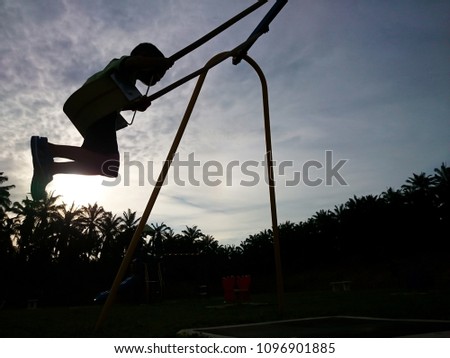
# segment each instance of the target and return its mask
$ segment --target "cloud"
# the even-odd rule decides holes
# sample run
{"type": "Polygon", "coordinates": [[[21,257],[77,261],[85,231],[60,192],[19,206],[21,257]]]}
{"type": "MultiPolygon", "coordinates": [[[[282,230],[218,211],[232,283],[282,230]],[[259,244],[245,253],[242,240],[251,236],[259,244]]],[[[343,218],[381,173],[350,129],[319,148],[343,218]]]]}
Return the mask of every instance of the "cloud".
{"type": "MultiPolygon", "coordinates": [[[[354,195],[376,194],[390,186],[399,187],[412,172],[430,171],[449,159],[448,139],[450,134],[448,18],[449,5],[444,2],[391,2],[306,0],[290,1],[270,26],[270,30],[251,48],[250,55],[259,63],[268,80],[274,157],[277,162],[292,161],[289,176],[309,160],[324,161],[325,150],[332,150],[335,160],[348,159],[343,171],[349,186],[290,187],[283,184],[284,177],[277,178],[282,184],[277,187],[279,220],[299,221],[311,216],[316,210],[331,208],[354,195]]],[[[46,135],[52,142],[79,145],[82,139],[62,112],[64,102],[90,75],[104,67],[111,59],[127,53],[139,42],[155,42],[168,57],[252,4],[236,0],[225,1],[139,0],[131,2],[98,0],[58,1],[5,0],[0,3],[1,24],[0,59],[0,115],[4,124],[1,133],[0,168],[16,186],[13,192],[14,200],[22,200],[28,191],[31,169],[28,141],[31,135],[46,135]]],[[[235,160],[262,160],[265,152],[260,84],[254,71],[245,63],[235,66],[226,61],[210,71],[178,150],[180,156],[185,159],[191,152],[203,164],[208,161],[218,161],[225,166],[235,160]]],[[[260,183],[252,189],[240,186],[196,187],[165,186],[155,207],[154,220],[175,227],[198,225],[202,230],[228,242],[239,242],[248,234],[270,227],[266,184],[260,183]]],[[[195,84],[191,81],[154,102],[147,112],[137,114],[134,125],[117,133],[123,160],[127,152],[131,159],[146,164],[150,161],[160,166],[165,159],[195,84]]],[[[178,61],[151,93],[203,66],[212,55],[233,48],[246,39],[273,2],[268,4],[205,45],[178,61]]],[[[98,198],[106,208],[119,213],[128,208],[141,212],[152,189],[150,183],[140,186],[138,172],[134,167],[129,186],[101,187],[98,198]]],[[[243,179],[242,173],[233,173],[233,179],[243,179]]],[[[126,170],[122,161],[121,175],[126,170]]]]}

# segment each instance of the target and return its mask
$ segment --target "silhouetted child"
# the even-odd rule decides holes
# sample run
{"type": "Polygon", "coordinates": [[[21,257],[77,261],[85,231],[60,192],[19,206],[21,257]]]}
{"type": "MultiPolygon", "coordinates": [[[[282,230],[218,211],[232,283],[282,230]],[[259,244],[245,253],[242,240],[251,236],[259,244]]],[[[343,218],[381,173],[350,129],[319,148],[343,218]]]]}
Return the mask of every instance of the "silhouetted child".
{"type": "MultiPolygon", "coordinates": [[[[108,177],[117,177],[120,163],[116,132],[116,123],[119,119],[124,120],[120,115],[121,110],[145,111],[150,105],[149,100],[138,93],[138,98],[118,109],[114,107],[118,105],[112,102],[110,112],[87,127],[83,134],[84,141],[81,147],[51,144],[45,137],[31,136],[31,147],[34,171],[31,186],[31,194],[34,200],[40,200],[46,197],[45,187],[52,181],[54,174],[61,174],[102,175],[108,177]],[[54,162],[53,158],[64,158],[71,161],[54,162]]],[[[137,79],[149,86],[156,84],[173,64],[171,60],[166,58],[155,46],[149,43],[141,43],[131,51],[130,55],[113,60],[101,71],[90,77],[83,86],[103,77],[113,75],[121,82],[134,86],[137,79]]],[[[96,95],[92,93],[93,101],[96,95]]]]}

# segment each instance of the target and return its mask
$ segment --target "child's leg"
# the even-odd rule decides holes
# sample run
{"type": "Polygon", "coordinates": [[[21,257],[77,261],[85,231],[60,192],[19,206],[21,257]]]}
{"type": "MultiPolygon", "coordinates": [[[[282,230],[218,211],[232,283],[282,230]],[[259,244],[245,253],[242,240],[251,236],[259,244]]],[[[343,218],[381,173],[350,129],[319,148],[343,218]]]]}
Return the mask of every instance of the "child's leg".
{"type": "Polygon", "coordinates": [[[60,174],[101,175],[111,177],[117,177],[120,163],[119,153],[104,154],[80,147],[71,146],[48,143],[48,148],[50,155],[54,158],[64,158],[72,161],[66,162],[53,162],[49,169],[51,175],[60,174]]]}
{"type": "Polygon", "coordinates": [[[53,175],[60,174],[101,175],[111,177],[117,177],[119,166],[119,154],[118,150],[115,125],[117,114],[113,113],[97,122],[89,128],[85,136],[83,145],[78,147],[63,145],[57,145],[49,143],[46,138],[32,137],[31,142],[34,172],[31,187],[32,197],[38,200],[45,197],[45,188],[49,182],[53,180],[53,175]],[[53,158],[61,158],[71,160],[68,162],[54,162],[53,158]]]}
{"type": "Polygon", "coordinates": [[[83,145],[79,147],[49,144],[49,151],[54,158],[64,158],[72,160],[74,162],[55,162],[51,169],[54,175],[59,173],[68,174],[95,175],[102,175],[110,177],[117,177],[119,166],[119,154],[115,127],[116,123],[117,113],[113,113],[98,121],[89,128],[85,134],[83,145]]]}

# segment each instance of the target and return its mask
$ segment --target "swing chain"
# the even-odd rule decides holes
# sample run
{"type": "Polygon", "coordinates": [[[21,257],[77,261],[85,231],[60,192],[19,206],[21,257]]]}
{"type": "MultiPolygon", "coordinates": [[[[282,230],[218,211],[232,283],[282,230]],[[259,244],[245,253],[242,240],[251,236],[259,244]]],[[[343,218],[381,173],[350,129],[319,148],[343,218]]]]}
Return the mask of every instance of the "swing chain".
{"type": "MultiPolygon", "coordinates": [[[[153,75],[150,79],[150,81],[147,87],[146,92],[144,96],[145,97],[147,97],[149,92],[150,86],[150,85],[153,81],[153,75]]],[[[133,116],[130,122],[127,122],[127,125],[130,126],[132,125],[135,119],[135,118],[137,111],[138,110],[134,110],[133,116]]]]}

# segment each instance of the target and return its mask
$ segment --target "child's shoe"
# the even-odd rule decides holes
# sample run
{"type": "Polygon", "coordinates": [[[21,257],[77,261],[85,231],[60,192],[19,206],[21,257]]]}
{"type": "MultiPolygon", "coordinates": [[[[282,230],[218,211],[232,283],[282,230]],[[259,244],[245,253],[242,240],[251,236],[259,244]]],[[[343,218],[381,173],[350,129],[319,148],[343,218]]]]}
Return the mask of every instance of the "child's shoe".
{"type": "Polygon", "coordinates": [[[53,159],[48,150],[48,143],[47,138],[43,137],[33,136],[32,135],[30,143],[32,155],[34,172],[31,184],[31,193],[33,200],[41,200],[46,197],[46,193],[45,189],[48,183],[50,183],[53,179],[52,175],[49,174],[50,165],[53,163],[53,159]]]}

